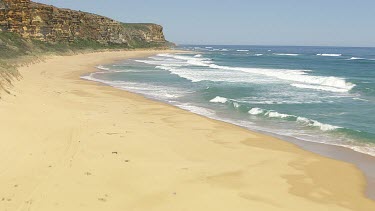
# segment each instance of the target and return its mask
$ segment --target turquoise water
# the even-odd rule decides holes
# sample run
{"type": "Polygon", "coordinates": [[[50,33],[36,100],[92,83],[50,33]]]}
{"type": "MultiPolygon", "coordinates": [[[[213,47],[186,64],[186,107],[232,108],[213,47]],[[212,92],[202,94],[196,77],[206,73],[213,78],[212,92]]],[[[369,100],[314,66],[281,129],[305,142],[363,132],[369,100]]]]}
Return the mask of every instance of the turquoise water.
{"type": "Polygon", "coordinates": [[[261,46],[184,46],[179,47],[193,52],[183,54],[161,54],[147,58],[132,59],[114,64],[98,67],[98,71],[82,78],[102,82],[115,87],[144,95],[150,98],[168,103],[204,116],[229,122],[254,130],[268,132],[307,141],[343,146],[359,152],[375,156],[375,48],[339,48],[317,47],[283,47],[261,46]]]}

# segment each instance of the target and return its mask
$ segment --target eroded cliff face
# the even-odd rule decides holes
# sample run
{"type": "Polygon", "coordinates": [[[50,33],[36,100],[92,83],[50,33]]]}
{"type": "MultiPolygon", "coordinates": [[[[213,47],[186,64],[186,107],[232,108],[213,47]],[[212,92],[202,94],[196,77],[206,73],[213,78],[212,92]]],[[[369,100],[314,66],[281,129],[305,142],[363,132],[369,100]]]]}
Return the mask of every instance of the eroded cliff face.
{"type": "Polygon", "coordinates": [[[131,47],[152,43],[162,44],[167,43],[163,34],[163,30],[162,26],[155,24],[126,24],[101,16],[84,12],[57,8],[53,6],[32,2],[29,0],[0,0],[0,30],[14,32],[19,34],[25,38],[30,38],[48,42],[71,42],[78,39],[88,39],[97,41],[101,43],[107,44],[111,43],[116,44],[122,44],[131,47]]]}

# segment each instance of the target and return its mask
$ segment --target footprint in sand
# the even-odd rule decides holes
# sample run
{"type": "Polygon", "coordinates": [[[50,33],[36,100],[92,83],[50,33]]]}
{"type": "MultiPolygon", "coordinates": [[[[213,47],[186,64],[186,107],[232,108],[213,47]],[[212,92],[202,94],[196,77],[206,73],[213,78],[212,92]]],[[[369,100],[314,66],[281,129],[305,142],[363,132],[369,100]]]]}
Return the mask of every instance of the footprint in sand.
{"type": "Polygon", "coordinates": [[[102,197],[98,198],[99,201],[106,202],[108,197],[107,193],[106,195],[105,193],[104,197],[102,197]]]}

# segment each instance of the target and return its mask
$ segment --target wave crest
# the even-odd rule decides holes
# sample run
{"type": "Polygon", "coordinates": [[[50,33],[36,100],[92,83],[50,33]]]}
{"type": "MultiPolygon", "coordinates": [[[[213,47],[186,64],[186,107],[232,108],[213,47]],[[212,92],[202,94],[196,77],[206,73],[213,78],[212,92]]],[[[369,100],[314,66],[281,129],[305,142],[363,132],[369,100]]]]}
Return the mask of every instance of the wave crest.
{"type": "Polygon", "coordinates": [[[264,117],[271,118],[285,119],[290,121],[294,121],[303,125],[306,126],[318,128],[323,131],[332,131],[341,128],[341,127],[328,124],[321,123],[321,122],[303,117],[301,117],[293,115],[280,113],[276,111],[272,110],[266,110],[259,108],[254,107],[256,108],[251,108],[248,112],[249,114],[254,115],[261,115],[261,113],[264,117]]]}
{"type": "MultiPolygon", "coordinates": [[[[159,54],[158,56],[170,59],[174,59],[175,65],[168,60],[167,62],[159,61],[148,61],[148,63],[152,63],[158,65],[171,72],[194,82],[198,82],[204,80],[214,80],[213,77],[209,77],[208,73],[213,75],[216,73],[212,71],[201,72],[205,77],[203,78],[199,76],[200,72],[194,69],[186,69],[182,70],[175,68],[168,68],[173,67],[189,66],[189,65],[206,67],[219,70],[223,70],[243,72],[251,74],[241,78],[241,82],[245,82],[246,78],[249,78],[248,82],[253,82],[251,75],[260,75],[278,79],[287,82],[287,81],[294,82],[289,85],[299,88],[320,90],[334,92],[348,92],[357,85],[347,82],[342,78],[330,76],[316,76],[308,74],[311,71],[307,70],[275,69],[257,68],[233,67],[219,65],[215,64],[209,59],[202,57],[198,58],[190,56],[185,56],[169,54],[159,54]]],[[[216,74],[221,76],[220,81],[231,81],[230,76],[225,76],[222,74],[216,74]]]]}
{"type": "Polygon", "coordinates": [[[274,55],[283,56],[299,56],[300,54],[285,53],[274,53],[274,55]]]}
{"type": "Polygon", "coordinates": [[[330,57],[339,57],[343,55],[341,54],[316,54],[317,56],[330,57]]]}
{"type": "Polygon", "coordinates": [[[258,115],[264,113],[264,110],[260,108],[253,108],[249,110],[248,113],[252,115],[258,115]]]}
{"type": "Polygon", "coordinates": [[[228,102],[228,99],[224,97],[222,97],[218,96],[210,100],[210,102],[215,103],[220,103],[224,104],[228,102]]]}

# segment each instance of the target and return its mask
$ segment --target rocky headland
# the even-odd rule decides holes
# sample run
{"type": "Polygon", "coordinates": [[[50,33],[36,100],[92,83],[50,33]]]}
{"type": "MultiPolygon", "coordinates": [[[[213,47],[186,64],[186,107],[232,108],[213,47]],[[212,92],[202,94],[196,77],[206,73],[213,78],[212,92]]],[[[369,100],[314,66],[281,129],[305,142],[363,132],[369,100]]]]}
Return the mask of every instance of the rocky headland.
{"type": "Polygon", "coordinates": [[[49,5],[33,2],[29,0],[0,0],[0,89],[7,91],[7,87],[11,86],[11,79],[18,76],[15,64],[23,58],[28,58],[32,60],[48,53],[57,54],[86,50],[123,49],[146,48],[164,48],[170,46],[163,33],[163,27],[159,25],[151,23],[124,23],[102,16],[85,12],[59,8],[49,5]]]}

